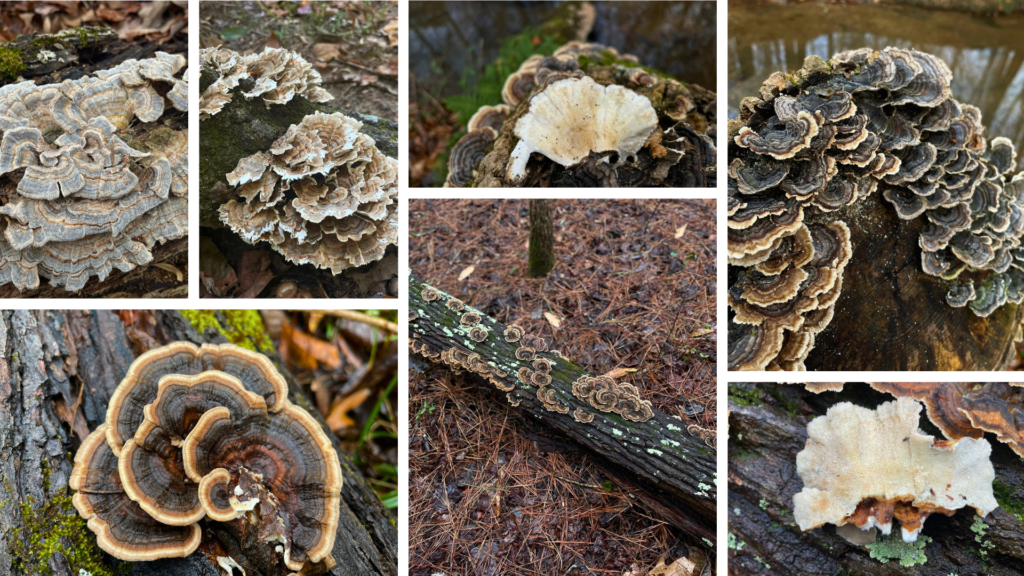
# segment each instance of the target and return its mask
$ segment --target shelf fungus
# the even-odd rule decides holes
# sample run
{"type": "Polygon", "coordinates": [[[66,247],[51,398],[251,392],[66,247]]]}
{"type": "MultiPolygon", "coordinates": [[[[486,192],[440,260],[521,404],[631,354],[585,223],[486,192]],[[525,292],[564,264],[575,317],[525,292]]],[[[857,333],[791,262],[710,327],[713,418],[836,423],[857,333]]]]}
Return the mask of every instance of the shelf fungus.
{"type": "Polygon", "coordinates": [[[103,549],[120,559],[136,561],[185,556],[195,551],[201,541],[201,522],[239,522],[235,529],[258,535],[248,546],[258,546],[262,554],[295,572],[334,564],[330,555],[339,519],[342,478],[339,460],[324,430],[305,410],[288,402],[286,382],[265,356],[231,345],[195,345],[179,342],[146,353],[137,358],[111,398],[106,422],[89,435],[76,456],[70,484],[76,492],[72,501],[103,549]]]}
{"type": "Polygon", "coordinates": [[[650,419],[653,415],[650,401],[641,399],[637,388],[630,384],[616,383],[612,378],[605,376],[592,377],[588,376],[582,376],[573,383],[572,390],[574,396],[603,412],[613,412],[629,420],[636,422],[643,422],[650,419]]]}
{"type": "Polygon", "coordinates": [[[829,324],[842,289],[844,269],[854,251],[847,222],[854,217],[849,207],[872,194],[878,194],[901,220],[918,221],[921,270],[946,286],[945,306],[966,307],[983,318],[1008,302],[1024,302],[1024,251],[1019,244],[1024,232],[1024,172],[1014,175],[1017,154],[1006,138],[985,139],[980,110],[951,98],[951,71],[941,59],[919,51],[890,48],[881,51],[865,49],[837,54],[827,62],[815,56],[807,58],[802,69],[790,75],[776,73],[763,83],[758,96],[747,98],[740,104],[740,118],[729,122],[729,368],[735,370],[800,370],[814,346],[815,336],[829,324]],[[818,258],[819,250],[827,254],[839,246],[839,257],[818,258]]]}
{"type": "Polygon", "coordinates": [[[871,382],[871,387],[898,397],[910,397],[924,402],[929,420],[950,440],[958,440],[962,438],[982,438],[985,432],[995,433],[998,440],[1006,444],[1018,455],[1024,456],[1024,436],[1020,422],[1024,421],[1024,383],[949,383],[871,382]]]}
{"type": "Polygon", "coordinates": [[[234,171],[225,176],[240,198],[228,201],[219,208],[220,220],[249,244],[267,241],[273,249],[295,264],[311,264],[337,275],[350,268],[366,265],[383,258],[388,245],[397,243],[397,162],[378,151],[372,138],[360,132],[361,123],[340,113],[325,114],[318,112],[307,116],[297,125],[292,125],[268,150],[240,159],[234,171]]]}
{"type": "Polygon", "coordinates": [[[665,76],[653,74],[639,66],[638,58],[596,43],[570,42],[547,56],[531,55],[507,78],[502,91],[503,104],[483,105],[467,122],[467,133],[453,146],[446,187],[483,186],[557,186],[616,187],[651,186],[702,187],[715,185],[715,95],[696,85],[686,85],[665,76]]]}
{"type": "Polygon", "coordinates": [[[115,67],[58,84],[38,85],[28,81],[0,86],[0,180],[8,196],[0,211],[0,284],[12,283],[19,290],[38,289],[41,277],[70,292],[80,291],[93,276],[102,281],[115,269],[126,272],[152,261],[152,247],[187,235],[187,131],[155,126],[171,108],[187,113],[187,76],[185,56],[157,52],[153,59],[127,60],[115,67]]]}
{"type": "Polygon", "coordinates": [[[216,75],[216,80],[211,83],[200,97],[200,113],[207,115],[216,115],[232,100],[231,92],[243,80],[252,80],[253,86],[242,94],[248,100],[258,98],[268,107],[273,104],[285,104],[298,94],[311,102],[324,102],[333,100],[333,96],[321,87],[321,77],[311,64],[295,52],[284,49],[267,47],[262,53],[243,55],[228,49],[214,48],[200,50],[200,56],[204,70],[208,70],[216,75]]]}
{"type": "Polygon", "coordinates": [[[917,429],[922,404],[912,398],[901,398],[882,404],[874,411],[848,403],[833,405],[824,417],[815,418],[808,426],[808,440],[805,448],[797,456],[797,471],[804,483],[803,490],[794,496],[794,518],[802,530],[809,530],[830,523],[840,527],[850,524],[866,531],[878,529],[884,534],[891,533],[893,518],[899,521],[903,540],[910,543],[916,540],[927,517],[934,513],[952,515],[958,509],[971,506],[983,517],[998,506],[993,494],[994,469],[990,461],[991,447],[985,439],[964,438],[958,441],[939,441],[917,429]]]}

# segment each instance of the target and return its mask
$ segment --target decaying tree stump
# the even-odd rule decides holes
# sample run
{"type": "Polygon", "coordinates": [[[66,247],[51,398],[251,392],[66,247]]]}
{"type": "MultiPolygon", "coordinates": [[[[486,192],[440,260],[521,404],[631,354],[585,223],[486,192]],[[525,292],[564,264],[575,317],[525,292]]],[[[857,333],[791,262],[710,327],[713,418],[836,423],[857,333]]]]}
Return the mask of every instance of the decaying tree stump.
{"type": "Polygon", "coordinates": [[[924,225],[923,219],[902,220],[880,194],[872,194],[844,210],[815,216],[809,220],[825,222],[842,219],[849,225],[854,252],[845,270],[842,288],[831,324],[816,337],[815,345],[806,362],[808,370],[998,370],[1004,368],[1015,355],[1014,341],[1024,316],[1018,305],[1009,302],[984,319],[966,307],[954,308],[945,303],[949,284],[923,272],[918,238],[924,225]]]}
{"type": "Polygon", "coordinates": [[[633,421],[613,412],[602,412],[573,394],[573,382],[588,374],[585,369],[554,352],[536,352],[535,357],[550,362],[550,383],[541,388],[527,385],[518,380],[518,371],[533,366],[532,361],[518,360],[517,351],[523,343],[509,343],[504,336],[507,327],[439,291],[439,298],[432,299],[434,288],[410,276],[410,342],[414,350],[435,361],[443,350],[446,356],[476,354],[487,364],[500,368],[505,375],[491,373],[491,380],[479,379],[480,386],[499,392],[521,414],[546,426],[562,440],[577,445],[611,476],[631,486],[631,492],[647,507],[691,537],[712,546],[716,540],[716,450],[703,442],[696,432],[690,433],[685,424],[657,410],[645,421],[633,421]],[[558,405],[566,411],[552,411],[538,396],[537,391],[553,390],[558,405]],[[479,317],[473,327],[486,331],[486,338],[480,340],[478,331],[472,337],[463,316],[468,313],[479,317]]]}
{"type": "MultiPolygon", "coordinates": [[[[729,409],[729,574],[766,576],[799,574],[803,576],[863,575],[974,576],[1010,576],[1024,572],[1024,546],[1019,535],[1024,531],[1024,468],[1019,457],[991,434],[985,435],[992,446],[992,462],[996,471],[995,494],[1000,507],[981,520],[970,506],[959,510],[951,518],[938,513],[929,516],[918,542],[924,555],[901,563],[900,557],[890,557],[885,563],[876,557],[888,554],[855,545],[838,535],[831,524],[802,533],[793,518],[793,496],[804,487],[796,471],[796,454],[806,446],[808,422],[838,402],[849,401],[869,408],[894,399],[863,384],[847,384],[843,392],[815,394],[798,385],[730,384],[729,409]]],[[[879,535],[880,542],[897,541],[889,550],[898,553],[903,543],[896,529],[892,538],[879,535]]],[[[922,429],[928,434],[940,434],[922,413],[922,429]]]]}
{"type": "MultiPolygon", "coordinates": [[[[0,504],[0,576],[34,574],[47,565],[56,576],[79,576],[80,561],[73,564],[68,556],[91,557],[112,574],[119,562],[96,548],[95,539],[70,503],[68,484],[74,453],[85,436],[105,419],[107,403],[136,356],[116,314],[109,311],[18,311],[0,312],[0,504]],[[33,564],[42,555],[45,565],[33,564]],[[20,570],[14,567],[16,562],[24,563],[20,570]]],[[[397,536],[391,517],[348,458],[341,456],[344,479],[340,520],[332,554],[337,561],[332,576],[397,575],[397,536]]],[[[186,558],[136,563],[130,566],[131,576],[163,574],[213,576],[219,573],[199,551],[186,558]]],[[[200,335],[178,312],[156,312],[158,344],[186,340],[197,344],[227,342],[223,336],[211,330],[200,335]]],[[[290,384],[292,400],[324,423],[275,353],[269,356],[290,384]]],[[[337,438],[327,431],[338,451],[337,438]]]]}

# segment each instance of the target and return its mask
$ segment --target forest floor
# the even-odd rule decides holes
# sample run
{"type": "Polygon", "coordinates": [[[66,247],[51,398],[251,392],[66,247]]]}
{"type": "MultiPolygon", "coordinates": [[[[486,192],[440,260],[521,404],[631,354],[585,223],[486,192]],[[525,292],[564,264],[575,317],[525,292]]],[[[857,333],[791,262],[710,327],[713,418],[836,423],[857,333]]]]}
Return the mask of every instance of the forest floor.
{"type": "MultiPolygon", "coordinates": [[[[528,200],[414,200],[410,202],[410,269],[415,275],[505,323],[514,323],[551,341],[551,346],[596,374],[608,374],[635,385],[660,410],[706,428],[716,428],[716,246],[714,201],[554,201],[556,268],[544,279],[527,278],[528,200]]],[[[645,574],[662,557],[693,556],[701,551],[687,548],[669,525],[634,506],[628,494],[614,485],[583,454],[567,452],[533,423],[518,419],[506,403],[488,399],[462,375],[413,359],[410,374],[410,575],[463,574],[470,565],[476,575],[645,574]]]]}

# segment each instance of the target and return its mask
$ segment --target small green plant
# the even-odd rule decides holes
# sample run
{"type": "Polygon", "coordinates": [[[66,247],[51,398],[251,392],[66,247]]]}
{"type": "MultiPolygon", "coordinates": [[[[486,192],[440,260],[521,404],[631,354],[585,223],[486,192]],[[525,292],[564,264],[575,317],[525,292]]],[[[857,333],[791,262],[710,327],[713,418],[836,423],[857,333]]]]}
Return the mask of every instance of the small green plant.
{"type": "Polygon", "coordinates": [[[900,536],[896,535],[890,538],[882,539],[866,545],[870,552],[870,557],[877,559],[884,564],[893,559],[898,559],[901,566],[908,567],[920,564],[924,564],[928,561],[924,549],[931,540],[928,536],[920,536],[917,541],[908,543],[904,542],[900,536]]]}
{"type": "Polygon", "coordinates": [[[0,45],[0,77],[9,78],[16,78],[26,67],[21,53],[18,49],[0,45]]]}

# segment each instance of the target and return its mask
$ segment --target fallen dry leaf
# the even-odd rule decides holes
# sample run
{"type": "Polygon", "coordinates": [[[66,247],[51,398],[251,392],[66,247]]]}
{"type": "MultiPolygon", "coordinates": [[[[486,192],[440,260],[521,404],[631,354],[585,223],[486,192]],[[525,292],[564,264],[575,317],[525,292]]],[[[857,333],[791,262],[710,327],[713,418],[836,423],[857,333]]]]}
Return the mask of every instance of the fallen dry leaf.
{"type": "Polygon", "coordinates": [[[658,563],[648,574],[648,576],[692,576],[696,567],[695,563],[686,558],[680,558],[671,564],[666,566],[664,558],[660,558],[658,563]]]}
{"type": "Polygon", "coordinates": [[[677,239],[681,238],[685,233],[687,229],[688,225],[689,224],[684,224],[684,225],[676,230],[674,237],[677,239]]]}
{"type": "Polygon", "coordinates": [[[274,277],[273,272],[269,270],[271,263],[270,253],[264,250],[250,250],[243,253],[239,266],[239,298],[255,298],[274,277]]]}
{"type": "Polygon", "coordinates": [[[152,266],[166,271],[176,275],[177,281],[181,282],[184,278],[183,272],[173,265],[169,263],[165,263],[160,263],[151,264],[152,266]]]}
{"type": "Polygon", "coordinates": [[[706,329],[702,328],[694,332],[689,335],[691,338],[695,338],[709,334],[714,333],[714,329],[706,329]]]}
{"type": "Polygon", "coordinates": [[[335,58],[340,56],[341,52],[345,50],[345,48],[339,44],[325,43],[318,43],[313,46],[312,51],[314,58],[322,62],[327,62],[335,58]]]}
{"type": "Polygon", "coordinates": [[[265,43],[265,47],[270,48],[274,48],[276,49],[281,48],[281,44],[278,38],[273,31],[270,36],[265,43]]]}
{"type": "Polygon", "coordinates": [[[638,371],[637,369],[631,368],[616,368],[604,374],[603,376],[614,379],[620,378],[630,373],[638,371]]]}
{"type": "Polygon", "coordinates": [[[338,348],[332,343],[319,339],[300,331],[294,329],[290,322],[286,322],[282,327],[282,343],[287,345],[288,355],[294,365],[304,369],[312,370],[319,366],[318,362],[333,370],[340,369],[342,364],[338,348]]]}
{"type": "Polygon", "coordinates": [[[343,398],[335,399],[330,410],[329,414],[326,418],[326,422],[330,429],[335,432],[344,428],[354,427],[357,423],[346,414],[356,408],[366,401],[371,392],[369,388],[362,388],[343,398]]]}
{"type": "Polygon", "coordinates": [[[460,281],[462,281],[469,277],[475,270],[475,265],[471,265],[467,267],[459,274],[458,279],[460,281]]]}
{"type": "Polygon", "coordinates": [[[398,43],[398,35],[399,37],[398,28],[398,19],[397,17],[393,19],[381,29],[381,32],[385,34],[388,38],[389,46],[396,46],[398,43]]]}
{"type": "Polygon", "coordinates": [[[553,314],[549,312],[544,312],[543,315],[552,326],[553,328],[558,329],[561,325],[561,321],[558,317],[553,314]]]}
{"type": "Polygon", "coordinates": [[[390,62],[378,66],[377,69],[381,74],[394,77],[398,75],[398,60],[396,59],[390,62]]]}

